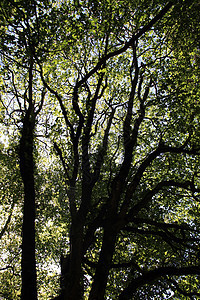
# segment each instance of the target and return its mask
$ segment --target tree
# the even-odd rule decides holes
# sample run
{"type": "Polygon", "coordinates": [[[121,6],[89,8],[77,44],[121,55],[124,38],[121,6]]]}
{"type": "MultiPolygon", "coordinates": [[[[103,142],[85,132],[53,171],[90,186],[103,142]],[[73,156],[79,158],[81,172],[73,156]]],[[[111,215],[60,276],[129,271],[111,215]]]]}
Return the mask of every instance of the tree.
{"type": "MultiPolygon", "coordinates": [[[[1,45],[3,68],[4,74],[15,74],[8,81],[12,88],[3,92],[13,96],[20,109],[15,113],[21,125],[19,144],[19,154],[21,174],[24,185],[24,205],[29,211],[27,215],[25,209],[23,214],[31,228],[23,224],[22,233],[33,238],[31,248],[29,241],[30,261],[25,258],[22,245],[22,300],[29,296],[23,296],[23,288],[32,291],[33,299],[37,298],[36,287],[34,231],[36,217],[38,238],[37,251],[44,260],[53,256],[56,261],[61,256],[60,294],[54,299],[150,299],[171,297],[179,299],[198,296],[199,276],[199,191],[199,156],[200,152],[199,135],[199,71],[197,37],[198,16],[197,11],[198,1],[155,2],[137,1],[90,1],[59,2],[42,1],[15,2],[9,1],[11,17],[2,10],[3,19],[6,24],[1,31],[7,45],[1,45]],[[57,240],[58,246],[52,250],[47,247],[47,255],[42,251],[45,239],[44,228],[51,234],[46,243],[57,240]],[[34,283],[32,289],[28,286],[26,273],[32,264],[31,277],[34,283]],[[192,29],[189,36],[182,26],[185,21],[192,29]],[[12,58],[9,51],[14,50],[13,65],[8,68],[12,58]],[[52,145],[51,152],[45,151],[43,145],[52,145]],[[57,237],[52,233],[50,219],[53,228],[57,228],[57,237]],[[39,205],[35,216],[35,197],[39,205]],[[44,158],[48,154],[50,158],[48,166],[44,158]],[[38,162],[34,172],[34,154],[38,162]]],[[[7,104],[5,97],[1,103],[7,104]]]]}
{"type": "MultiPolygon", "coordinates": [[[[37,299],[36,274],[35,247],[35,190],[34,167],[33,146],[34,148],[34,134],[37,116],[41,109],[43,104],[45,92],[42,89],[41,100],[37,95],[37,83],[34,82],[34,57],[38,44],[36,40],[39,33],[38,32],[37,22],[39,21],[36,10],[36,3],[27,1],[21,8],[21,4],[10,1],[4,1],[1,5],[1,16],[5,26],[7,26],[7,31],[4,26],[1,31],[3,44],[2,46],[3,54],[2,56],[3,72],[6,71],[8,86],[4,87],[9,98],[13,97],[16,98],[16,103],[13,104],[13,109],[10,114],[17,112],[17,117],[22,124],[20,131],[21,136],[19,142],[19,147],[18,152],[21,177],[23,182],[24,199],[23,212],[22,239],[22,261],[21,265],[22,271],[22,286],[21,299],[37,299]],[[31,22],[36,17],[36,22],[33,27],[31,22]],[[25,79],[23,83],[19,82],[21,78],[25,79]],[[14,59],[10,56],[13,50],[14,59]],[[17,43],[21,47],[15,47],[17,43]],[[20,76],[16,75],[19,70],[20,76]]],[[[8,107],[8,114],[10,109],[6,100],[3,107],[8,107]]]]}

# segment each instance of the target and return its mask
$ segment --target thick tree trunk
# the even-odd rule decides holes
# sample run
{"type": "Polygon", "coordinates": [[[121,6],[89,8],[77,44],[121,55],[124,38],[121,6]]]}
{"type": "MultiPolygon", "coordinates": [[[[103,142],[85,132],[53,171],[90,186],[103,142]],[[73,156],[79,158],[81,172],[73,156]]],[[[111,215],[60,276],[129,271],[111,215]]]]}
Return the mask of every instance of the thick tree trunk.
{"type": "Polygon", "coordinates": [[[105,291],[107,283],[110,268],[115,247],[116,238],[116,234],[115,230],[112,229],[112,225],[109,225],[111,226],[106,227],[104,233],[103,242],[100,256],[93,282],[89,298],[89,300],[101,300],[105,299],[105,291]]]}
{"type": "Polygon", "coordinates": [[[65,277],[65,289],[63,295],[63,299],[66,300],[82,299],[83,295],[82,274],[82,268],[83,236],[83,227],[78,221],[74,224],[72,224],[71,231],[71,250],[69,262],[68,271],[65,277]]]}
{"type": "Polygon", "coordinates": [[[37,300],[36,274],[35,247],[35,199],[34,176],[34,170],[33,147],[34,122],[35,124],[34,117],[33,120],[31,114],[28,110],[24,119],[22,133],[20,143],[20,169],[23,182],[24,186],[24,202],[23,215],[22,238],[22,260],[21,264],[22,270],[22,281],[21,300],[37,300]]]}

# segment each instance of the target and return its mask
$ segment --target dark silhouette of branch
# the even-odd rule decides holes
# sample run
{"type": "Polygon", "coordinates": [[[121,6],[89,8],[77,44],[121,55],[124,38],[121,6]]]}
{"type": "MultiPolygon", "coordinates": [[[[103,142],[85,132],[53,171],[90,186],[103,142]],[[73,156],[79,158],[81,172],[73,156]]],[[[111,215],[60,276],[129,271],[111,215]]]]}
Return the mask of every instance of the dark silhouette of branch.
{"type": "Polygon", "coordinates": [[[146,284],[151,284],[159,279],[160,279],[167,276],[173,276],[194,275],[200,275],[200,270],[199,266],[195,266],[191,265],[192,266],[180,267],[171,266],[165,267],[160,267],[146,272],[140,276],[131,280],[131,281],[128,285],[122,292],[119,296],[119,300],[126,300],[132,299],[133,294],[137,291],[137,289],[145,285],[146,284]]]}
{"type": "Polygon", "coordinates": [[[85,82],[94,74],[100,69],[102,65],[104,65],[106,61],[113,57],[114,57],[123,53],[134,44],[134,42],[138,40],[141,36],[150,30],[153,26],[155,24],[160,20],[162,19],[164,15],[168,12],[173,5],[173,2],[169,1],[166,5],[149,23],[142,28],[127,42],[125,44],[123,47],[107,54],[108,55],[103,56],[94,68],[84,76],[81,80],[77,82],[77,88],[79,87],[85,82]]]}
{"type": "Polygon", "coordinates": [[[6,231],[11,220],[12,215],[14,206],[14,201],[13,201],[11,206],[10,213],[5,223],[5,224],[1,230],[0,235],[0,240],[2,237],[6,231]]]}

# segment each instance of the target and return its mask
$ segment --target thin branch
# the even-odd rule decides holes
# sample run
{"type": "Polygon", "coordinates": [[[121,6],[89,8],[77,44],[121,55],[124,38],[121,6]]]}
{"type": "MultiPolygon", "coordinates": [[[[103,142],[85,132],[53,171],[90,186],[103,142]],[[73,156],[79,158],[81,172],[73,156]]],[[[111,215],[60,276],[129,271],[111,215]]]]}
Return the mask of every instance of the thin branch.
{"type": "Polygon", "coordinates": [[[36,110],[35,114],[38,115],[42,108],[44,103],[44,99],[47,91],[46,92],[46,88],[43,88],[42,92],[41,93],[41,100],[38,107],[37,112],[36,110]]]}
{"type": "Polygon", "coordinates": [[[200,235],[200,230],[196,230],[186,223],[179,224],[175,222],[174,223],[170,223],[158,222],[151,219],[140,218],[132,217],[127,221],[132,222],[135,224],[149,224],[159,228],[166,229],[186,230],[187,230],[191,232],[199,233],[200,235]]]}
{"type": "Polygon", "coordinates": [[[149,23],[139,30],[137,34],[133,35],[133,37],[127,42],[125,44],[122,48],[119,49],[109,53],[101,58],[100,60],[94,68],[89,72],[78,82],[77,83],[77,88],[79,87],[85,82],[94,74],[98,71],[105,62],[111,58],[121,54],[123,53],[134,44],[134,42],[138,40],[141,36],[150,30],[158,21],[162,19],[164,15],[168,12],[173,5],[173,2],[169,1],[167,4],[149,23]]]}
{"type": "Polygon", "coordinates": [[[188,238],[182,237],[183,238],[178,237],[174,234],[166,229],[160,230],[142,229],[131,226],[126,226],[123,230],[128,232],[137,233],[143,235],[147,235],[158,236],[160,237],[168,244],[174,249],[175,246],[172,242],[177,244],[176,248],[181,250],[181,246],[184,246],[184,248],[191,249],[197,251],[198,249],[198,247],[194,244],[195,242],[199,244],[200,240],[200,238],[196,238],[192,237],[188,238]]]}
{"type": "MultiPolygon", "coordinates": [[[[150,153],[146,158],[141,164],[138,169],[132,181],[127,188],[126,194],[123,206],[122,207],[121,214],[124,216],[128,208],[128,204],[129,204],[133,194],[135,191],[145,171],[150,165],[160,154],[169,153],[183,154],[196,155],[200,155],[200,148],[198,149],[183,149],[181,145],[181,147],[174,147],[168,146],[163,143],[161,141],[157,149],[150,153]]],[[[172,181],[168,181],[168,183],[163,181],[164,182],[159,184],[174,184],[176,183],[172,181]]],[[[137,213],[139,210],[139,206],[143,207],[142,203],[138,205],[137,213]]],[[[131,214],[132,212],[135,216],[136,211],[134,212],[133,213],[133,209],[131,209],[131,214]]],[[[154,192],[153,191],[149,191],[149,195],[154,192]]],[[[159,188],[162,186],[158,187],[160,186],[156,187],[159,188]]]]}
{"type": "Polygon", "coordinates": [[[51,88],[45,79],[43,74],[43,70],[40,64],[39,63],[40,70],[40,74],[42,81],[46,89],[50,91],[49,92],[55,96],[59,103],[61,108],[62,113],[64,117],[66,125],[70,128],[70,134],[73,141],[75,134],[74,136],[74,131],[73,127],[68,118],[67,113],[67,112],[63,103],[62,97],[59,95],[57,91],[56,91],[52,88],[51,88]]]}
{"type": "MultiPolygon", "coordinates": [[[[165,187],[176,187],[190,190],[191,182],[189,181],[182,182],[178,182],[174,180],[170,180],[166,181],[164,180],[160,182],[151,190],[148,190],[142,200],[131,208],[128,215],[129,217],[137,215],[140,210],[144,207],[146,207],[153,197],[165,187]]],[[[129,192],[129,190],[126,195],[128,197],[130,197],[129,192]]]]}
{"type": "Polygon", "coordinates": [[[70,178],[67,168],[65,161],[63,157],[61,149],[59,147],[55,141],[54,143],[54,147],[60,159],[64,169],[66,175],[68,179],[69,181],[70,179],[70,178]]]}
{"type": "Polygon", "coordinates": [[[10,213],[4,226],[1,230],[0,235],[0,240],[6,231],[11,220],[12,215],[14,206],[14,200],[11,206],[10,213]]]}
{"type": "Polygon", "coordinates": [[[104,159],[105,154],[106,154],[108,143],[109,134],[112,123],[113,118],[115,113],[115,111],[113,108],[109,118],[106,129],[104,135],[102,144],[99,149],[97,156],[95,167],[94,166],[93,179],[94,183],[96,183],[99,177],[101,169],[104,159]]]}

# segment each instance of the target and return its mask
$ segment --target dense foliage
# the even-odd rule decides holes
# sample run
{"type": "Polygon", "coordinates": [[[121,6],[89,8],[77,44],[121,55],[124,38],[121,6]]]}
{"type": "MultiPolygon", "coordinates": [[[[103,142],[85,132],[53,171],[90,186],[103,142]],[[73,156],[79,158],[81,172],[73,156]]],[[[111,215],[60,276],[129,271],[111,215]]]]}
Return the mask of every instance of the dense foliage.
{"type": "Polygon", "coordinates": [[[199,29],[199,1],[179,0],[173,2],[161,1],[112,1],[108,0],[98,1],[2,0],[0,6],[0,90],[1,94],[0,109],[0,203],[1,211],[0,232],[1,244],[0,281],[3,288],[0,292],[1,299],[73,299],[198,299],[200,287],[200,175],[200,136],[199,103],[200,97],[199,80],[200,76],[199,29]]]}

